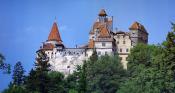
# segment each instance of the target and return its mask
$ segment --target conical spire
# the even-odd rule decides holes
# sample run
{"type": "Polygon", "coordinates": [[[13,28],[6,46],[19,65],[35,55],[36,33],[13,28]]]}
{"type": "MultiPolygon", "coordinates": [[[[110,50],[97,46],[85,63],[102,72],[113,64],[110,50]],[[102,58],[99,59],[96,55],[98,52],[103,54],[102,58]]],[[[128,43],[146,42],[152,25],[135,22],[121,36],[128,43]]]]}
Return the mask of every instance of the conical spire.
{"type": "Polygon", "coordinates": [[[56,42],[61,43],[62,42],[59,32],[56,21],[53,23],[53,25],[51,31],[48,37],[48,41],[58,41],[56,42]]]}
{"type": "Polygon", "coordinates": [[[99,16],[107,16],[107,15],[104,9],[101,9],[100,14],[99,12],[99,16]]]}

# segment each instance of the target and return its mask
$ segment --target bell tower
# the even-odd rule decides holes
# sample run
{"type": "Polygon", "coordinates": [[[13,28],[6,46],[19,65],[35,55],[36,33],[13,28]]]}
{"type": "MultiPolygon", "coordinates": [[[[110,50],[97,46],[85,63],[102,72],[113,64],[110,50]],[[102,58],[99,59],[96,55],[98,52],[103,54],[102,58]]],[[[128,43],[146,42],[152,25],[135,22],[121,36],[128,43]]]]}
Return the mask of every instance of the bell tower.
{"type": "Polygon", "coordinates": [[[99,22],[101,23],[105,23],[107,20],[106,15],[107,17],[107,15],[104,9],[102,9],[98,15],[99,17],[99,22]]]}

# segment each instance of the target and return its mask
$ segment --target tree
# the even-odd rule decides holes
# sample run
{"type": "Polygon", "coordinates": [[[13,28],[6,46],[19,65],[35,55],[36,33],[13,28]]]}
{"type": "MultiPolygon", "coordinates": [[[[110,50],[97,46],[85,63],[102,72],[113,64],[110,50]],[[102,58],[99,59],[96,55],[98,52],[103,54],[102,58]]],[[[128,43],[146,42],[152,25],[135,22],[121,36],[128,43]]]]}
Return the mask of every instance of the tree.
{"type": "Polygon", "coordinates": [[[24,84],[26,85],[26,89],[31,92],[35,92],[34,93],[40,90],[38,89],[39,87],[39,83],[38,78],[36,74],[36,71],[32,69],[31,70],[29,73],[29,76],[27,76],[24,84]]]}
{"type": "Polygon", "coordinates": [[[164,83],[164,75],[162,72],[164,71],[163,66],[163,61],[162,61],[164,57],[164,52],[162,47],[161,46],[149,45],[142,44],[138,44],[137,46],[132,49],[130,54],[128,57],[128,71],[129,75],[128,80],[124,81],[126,82],[122,84],[118,92],[116,93],[161,93],[161,90],[163,86],[162,84],[164,83]]]}
{"type": "Polygon", "coordinates": [[[97,49],[94,49],[92,54],[89,59],[93,62],[96,62],[98,60],[98,56],[96,50],[97,49]]]}
{"type": "Polygon", "coordinates": [[[173,31],[168,33],[166,41],[162,44],[164,45],[151,45],[139,44],[131,50],[131,52],[129,56],[128,57],[128,70],[129,76],[127,81],[121,85],[121,86],[118,92],[116,93],[174,93],[175,91],[174,73],[175,65],[175,59],[174,61],[175,55],[175,34],[174,29],[175,31],[175,25],[173,25],[173,31]]]}
{"type": "Polygon", "coordinates": [[[163,45],[165,49],[164,65],[164,77],[165,75],[164,80],[165,83],[163,84],[164,86],[162,91],[165,93],[174,93],[175,91],[175,25],[173,22],[172,25],[172,31],[170,32],[168,32],[167,37],[165,42],[163,42],[163,45]]]}
{"type": "Polygon", "coordinates": [[[13,84],[19,86],[23,84],[24,82],[24,76],[25,78],[24,73],[25,72],[23,67],[20,61],[16,63],[14,67],[12,78],[13,78],[13,84]]]}
{"type": "Polygon", "coordinates": [[[5,58],[0,52],[0,69],[4,70],[4,73],[8,73],[9,74],[11,69],[10,68],[10,64],[4,63],[5,58]]]}
{"type": "Polygon", "coordinates": [[[93,64],[88,64],[88,61],[87,63],[87,67],[86,71],[87,75],[87,92],[90,93],[114,93],[118,90],[120,85],[126,78],[126,71],[124,70],[119,58],[118,55],[111,56],[105,55],[106,56],[102,56],[93,64]]]}
{"type": "Polygon", "coordinates": [[[75,92],[78,91],[78,93],[115,93],[119,88],[120,84],[126,80],[126,76],[127,76],[126,70],[124,70],[119,58],[117,54],[109,56],[107,55],[99,57],[96,61],[89,58],[90,59],[83,62],[85,63],[81,66],[77,66],[77,70],[71,75],[68,76],[66,80],[66,84],[68,84],[68,88],[70,92],[71,91],[74,90],[75,92]]]}
{"type": "Polygon", "coordinates": [[[34,92],[47,93],[48,93],[49,89],[49,81],[48,72],[50,69],[49,70],[50,64],[47,62],[49,61],[47,55],[43,52],[45,51],[42,50],[38,51],[37,55],[38,53],[38,55],[36,59],[35,67],[37,67],[34,70],[32,69],[28,77],[27,76],[26,85],[27,89],[34,92]]]}
{"type": "Polygon", "coordinates": [[[22,87],[20,86],[13,86],[15,85],[11,86],[7,89],[6,89],[1,93],[30,93],[22,87]]]}
{"type": "Polygon", "coordinates": [[[49,79],[48,92],[49,93],[68,93],[66,91],[65,84],[63,83],[65,83],[64,79],[64,75],[62,73],[54,71],[50,71],[48,74],[49,79]]]}

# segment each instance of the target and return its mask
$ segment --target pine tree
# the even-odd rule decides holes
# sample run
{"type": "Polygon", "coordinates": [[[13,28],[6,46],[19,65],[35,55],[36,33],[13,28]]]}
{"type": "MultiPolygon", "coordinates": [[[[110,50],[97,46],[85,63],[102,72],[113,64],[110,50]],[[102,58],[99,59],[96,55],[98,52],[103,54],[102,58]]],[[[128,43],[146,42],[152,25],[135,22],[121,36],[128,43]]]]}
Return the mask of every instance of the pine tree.
{"type": "Polygon", "coordinates": [[[11,69],[10,68],[10,64],[4,63],[5,58],[0,52],[0,69],[4,71],[4,73],[8,73],[9,74],[11,69]]]}
{"type": "Polygon", "coordinates": [[[39,82],[36,76],[36,71],[32,69],[31,70],[29,74],[30,75],[26,77],[26,81],[25,82],[26,88],[27,90],[32,92],[37,91],[38,91],[38,85],[39,87],[38,82],[39,82]]]}
{"type": "Polygon", "coordinates": [[[23,67],[20,61],[16,63],[14,67],[13,74],[12,79],[13,77],[13,83],[14,85],[18,85],[18,86],[23,84],[24,82],[24,72],[25,72],[23,67]]]}
{"type": "Polygon", "coordinates": [[[168,33],[166,40],[163,44],[165,48],[165,52],[164,65],[164,82],[166,82],[162,85],[164,85],[163,93],[174,93],[175,91],[175,84],[174,86],[175,80],[175,25],[173,22],[172,24],[172,30],[173,31],[169,32],[168,33]]]}
{"type": "Polygon", "coordinates": [[[30,89],[27,89],[34,92],[38,91],[36,92],[44,93],[48,93],[49,87],[49,79],[48,74],[49,68],[50,66],[48,62],[48,58],[46,54],[45,55],[44,51],[40,50],[39,52],[38,50],[38,57],[36,59],[35,67],[37,67],[33,70],[31,70],[31,71],[28,77],[27,76],[26,87],[30,89]]]}

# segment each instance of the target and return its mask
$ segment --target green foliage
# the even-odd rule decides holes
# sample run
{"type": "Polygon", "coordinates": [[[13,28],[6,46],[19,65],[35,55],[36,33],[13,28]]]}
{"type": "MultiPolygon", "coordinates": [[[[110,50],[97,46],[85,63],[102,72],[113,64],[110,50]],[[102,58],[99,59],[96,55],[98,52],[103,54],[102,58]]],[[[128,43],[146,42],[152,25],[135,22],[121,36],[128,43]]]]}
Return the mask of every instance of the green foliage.
{"type": "Polygon", "coordinates": [[[126,75],[126,71],[124,70],[119,58],[118,55],[112,56],[111,56],[106,55],[101,57],[95,62],[87,62],[87,67],[86,71],[87,75],[86,81],[87,79],[87,93],[93,93],[91,92],[98,93],[115,93],[118,89],[120,85],[125,79],[126,75]]]}
{"type": "Polygon", "coordinates": [[[98,56],[96,50],[97,49],[94,49],[92,54],[89,59],[93,62],[97,61],[98,60],[98,56]]]}
{"type": "Polygon", "coordinates": [[[80,93],[115,93],[118,89],[120,85],[126,78],[126,72],[123,68],[123,67],[120,62],[118,55],[112,56],[111,56],[106,55],[99,58],[95,61],[90,59],[90,60],[84,62],[83,66],[79,66],[77,67],[77,71],[72,75],[68,77],[68,79],[71,83],[71,88],[69,89],[74,89],[78,91],[80,93]]]}
{"type": "Polygon", "coordinates": [[[160,46],[150,45],[138,44],[137,46],[132,49],[130,54],[128,57],[128,70],[129,76],[127,81],[121,86],[119,91],[116,93],[161,93],[161,88],[163,87],[162,83],[164,83],[163,75],[162,71],[162,66],[163,66],[161,62],[162,62],[163,56],[164,55],[163,52],[162,48],[160,46]]]}
{"type": "Polygon", "coordinates": [[[10,74],[11,68],[10,69],[10,64],[4,63],[5,59],[5,58],[0,52],[0,69],[3,70],[4,73],[10,74]]]}
{"type": "Polygon", "coordinates": [[[20,86],[12,85],[10,85],[8,89],[6,89],[1,93],[29,93],[27,90],[20,86]]]}
{"type": "Polygon", "coordinates": [[[59,72],[52,71],[48,73],[49,81],[48,89],[48,93],[66,93],[66,89],[63,87],[65,87],[64,84],[64,75],[63,74],[59,72]]]}
{"type": "MultiPolygon", "coordinates": [[[[50,71],[47,57],[43,51],[39,51],[35,69],[30,71],[29,76],[26,76],[25,83],[21,83],[22,79],[19,77],[23,77],[24,72],[22,67],[19,63],[15,65],[14,73],[13,77],[14,79],[14,83],[9,85],[9,88],[3,91],[3,93],[175,93],[175,24],[172,23],[173,26],[172,31],[168,33],[166,40],[162,45],[151,45],[139,44],[132,49],[128,57],[128,69],[124,70],[119,58],[117,54],[110,56],[106,55],[104,56],[98,57],[97,53],[95,50],[90,58],[84,62],[82,66],[77,66],[76,71],[72,74],[66,77],[60,72],[50,71]]],[[[1,54],[0,57],[0,62],[1,66],[5,59],[1,54]]]]}
{"type": "Polygon", "coordinates": [[[128,58],[128,70],[129,76],[127,81],[121,85],[121,86],[118,92],[116,93],[175,93],[175,26],[173,23],[173,31],[168,33],[167,38],[165,42],[163,42],[162,46],[149,45],[139,44],[131,50],[131,52],[128,58]]]}
{"type": "Polygon", "coordinates": [[[70,89],[68,93],[77,93],[79,92],[73,89],[70,89]]]}
{"type": "Polygon", "coordinates": [[[29,75],[26,79],[26,83],[25,83],[28,90],[32,92],[35,91],[39,92],[40,93],[48,93],[49,89],[49,80],[48,73],[50,65],[49,65],[47,56],[46,55],[44,52],[45,51],[39,51],[38,53],[38,57],[36,59],[36,64],[35,62],[36,68],[35,70],[32,69],[30,73],[29,74],[29,75]]]}
{"type": "Polygon", "coordinates": [[[24,76],[25,78],[24,73],[25,72],[23,67],[20,61],[16,63],[14,67],[12,78],[13,78],[13,84],[16,85],[20,86],[21,85],[24,83],[24,76]]]}

